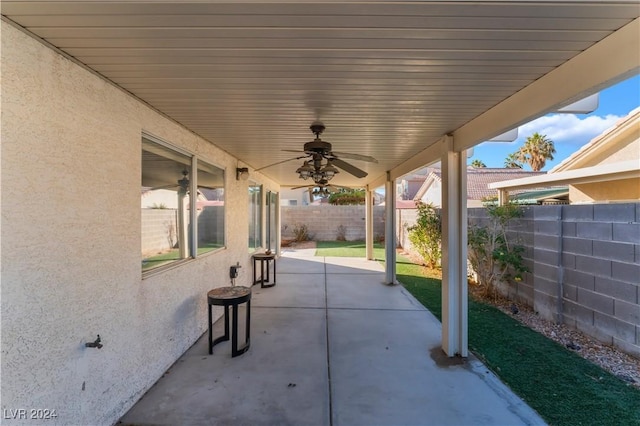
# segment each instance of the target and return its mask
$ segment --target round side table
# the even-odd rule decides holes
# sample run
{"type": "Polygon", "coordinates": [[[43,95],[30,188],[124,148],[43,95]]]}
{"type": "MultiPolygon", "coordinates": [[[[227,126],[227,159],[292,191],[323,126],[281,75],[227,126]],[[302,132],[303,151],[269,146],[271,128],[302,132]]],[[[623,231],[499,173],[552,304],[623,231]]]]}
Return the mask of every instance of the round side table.
{"type": "Polygon", "coordinates": [[[255,254],[252,256],[253,260],[253,285],[260,283],[262,288],[272,287],[276,285],[276,258],[275,254],[255,254]],[[270,282],[269,263],[273,260],[273,282],[270,282]],[[257,262],[261,263],[260,264],[260,279],[257,279],[257,262]]]}
{"type": "Polygon", "coordinates": [[[250,346],[250,310],[251,288],[242,286],[234,286],[232,287],[222,287],[214,289],[208,292],[208,324],[209,354],[212,354],[213,346],[223,341],[228,341],[230,337],[229,322],[229,307],[232,307],[231,335],[232,345],[232,358],[242,354],[248,350],[250,346]],[[213,339],[212,330],[212,305],[224,306],[224,335],[213,339]],[[246,302],[246,338],[244,347],[238,350],[238,305],[246,302]]]}

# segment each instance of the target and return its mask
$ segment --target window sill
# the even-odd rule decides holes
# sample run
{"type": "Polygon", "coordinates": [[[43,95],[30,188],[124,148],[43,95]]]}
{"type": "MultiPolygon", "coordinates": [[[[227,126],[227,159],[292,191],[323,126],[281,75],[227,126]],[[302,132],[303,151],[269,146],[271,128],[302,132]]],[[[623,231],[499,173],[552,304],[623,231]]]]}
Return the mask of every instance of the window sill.
{"type": "Polygon", "coordinates": [[[207,252],[202,254],[199,254],[197,258],[190,258],[177,261],[142,272],[142,280],[159,275],[167,271],[180,267],[184,265],[189,264],[198,260],[223,251],[228,248],[225,246],[207,252]]]}

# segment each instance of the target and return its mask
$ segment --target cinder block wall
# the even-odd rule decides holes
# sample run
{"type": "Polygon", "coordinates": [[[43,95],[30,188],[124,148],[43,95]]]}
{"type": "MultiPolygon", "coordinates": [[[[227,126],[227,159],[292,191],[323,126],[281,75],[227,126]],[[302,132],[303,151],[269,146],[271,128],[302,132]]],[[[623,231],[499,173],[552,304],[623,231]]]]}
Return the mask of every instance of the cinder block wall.
{"type": "Polygon", "coordinates": [[[170,241],[170,228],[173,227],[173,242],[175,242],[177,214],[176,209],[141,209],[142,221],[142,254],[149,255],[159,252],[163,252],[172,248],[170,241]]]}
{"type": "Polygon", "coordinates": [[[412,252],[413,248],[409,238],[409,233],[408,228],[416,224],[418,214],[418,210],[414,208],[415,209],[396,209],[396,233],[399,245],[408,252],[412,252]]]}
{"type": "MultiPolygon", "coordinates": [[[[141,211],[143,227],[142,228],[142,251],[143,255],[150,255],[163,252],[172,248],[176,241],[177,225],[177,211],[174,209],[147,209],[143,208],[141,211]]],[[[224,241],[224,207],[214,206],[209,206],[199,212],[198,217],[198,225],[200,242],[219,241],[224,241]]]]}
{"type": "MultiPolygon", "coordinates": [[[[345,236],[347,241],[363,241],[365,237],[365,206],[348,206],[319,205],[315,206],[281,206],[282,239],[289,239],[294,237],[293,228],[300,225],[306,225],[313,240],[320,241],[336,241],[338,234],[338,227],[342,225],[346,231],[345,236]]],[[[384,206],[374,206],[373,212],[374,226],[374,238],[380,238],[384,236],[384,206]]]]}
{"type": "Polygon", "coordinates": [[[223,206],[208,206],[201,211],[198,215],[198,223],[200,242],[224,241],[224,220],[225,210],[223,206]]]}
{"type": "MultiPolygon", "coordinates": [[[[532,307],[543,317],[572,326],[605,343],[614,345],[628,353],[640,356],[640,204],[622,204],[549,206],[527,207],[523,218],[512,223],[509,232],[513,240],[525,247],[525,261],[530,270],[521,282],[504,284],[501,290],[511,298],[532,307]]],[[[486,223],[487,218],[486,209],[469,209],[469,224],[486,223]]]]}

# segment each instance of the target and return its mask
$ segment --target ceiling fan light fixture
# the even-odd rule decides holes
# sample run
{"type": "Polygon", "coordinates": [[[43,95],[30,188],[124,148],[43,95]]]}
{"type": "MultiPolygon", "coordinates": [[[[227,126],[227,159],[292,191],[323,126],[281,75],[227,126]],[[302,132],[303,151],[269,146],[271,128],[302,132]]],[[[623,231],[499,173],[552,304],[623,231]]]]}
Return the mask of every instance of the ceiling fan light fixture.
{"type": "Polygon", "coordinates": [[[178,181],[179,188],[178,192],[182,195],[186,195],[188,191],[190,182],[188,178],[188,173],[189,173],[185,168],[182,172],[183,178],[179,180],[178,181]]]}
{"type": "Polygon", "coordinates": [[[321,169],[321,173],[323,173],[326,179],[329,180],[333,178],[339,171],[336,167],[332,165],[330,161],[327,161],[327,163],[325,167],[321,169]]]}
{"type": "Polygon", "coordinates": [[[305,161],[302,166],[297,169],[296,171],[301,179],[306,180],[310,177],[314,171],[314,168],[310,165],[308,161],[305,161]]]}

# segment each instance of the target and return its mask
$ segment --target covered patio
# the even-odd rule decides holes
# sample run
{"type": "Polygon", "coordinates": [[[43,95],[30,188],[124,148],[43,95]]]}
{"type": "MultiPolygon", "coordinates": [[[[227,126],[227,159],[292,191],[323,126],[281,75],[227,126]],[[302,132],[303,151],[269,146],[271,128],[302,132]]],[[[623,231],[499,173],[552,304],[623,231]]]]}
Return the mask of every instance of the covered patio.
{"type": "MultiPolygon", "coordinates": [[[[272,321],[294,321],[285,315],[301,309],[318,341],[320,354],[309,354],[314,363],[335,363],[330,379],[322,372],[319,383],[335,383],[321,392],[323,416],[345,416],[339,401],[326,395],[339,396],[353,359],[367,359],[350,341],[353,336],[388,342],[392,352],[396,329],[385,326],[384,315],[414,316],[418,342],[407,335],[405,355],[429,364],[428,351],[437,346],[447,358],[467,357],[466,155],[469,148],[547,113],[569,105],[640,72],[640,14],[636,0],[521,1],[289,1],[147,0],[97,1],[2,0],[2,408],[56,409],[56,424],[111,424],[121,417],[207,330],[207,290],[228,285],[231,270],[240,268],[238,283],[249,283],[253,254],[279,247],[278,199],[281,188],[301,185],[299,170],[316,158],[304,147],[312,138],[311,123],[324,122],[323,141],[333,144],[317,164],[331,171],[329,160],[339,169],[331,184],[367,190],[367,257],[372,258],[372,192],[384,185],[386,201],[386,270],[376,271],[375,282],[395,283],[395,179],[415,169],[440,161],[443,175],[443,306],[441,330],[425,312],[399,297],[400,308],[372,309],[358,280],[350,297],[334,298],[332,281],[304,290],[314,301],[308,308],[285,310],[266,308],[287,284],[256,296],[256,328],[265,312],[286,314],[272,321]],[[177,255],[154,269],[145,269],[146,213],[162,213],[169,204],[146,205],[142,198],[148,189],[168,188],[179,211],[177,223],[160,223],[160,242],[177,255]],[[365,334],[341,326],[357,326],[339,317],[367,313],[375,323],[365,334]],[[210,222],[198,211],[198,196],[209,189],[217,206],[208,206],[210,222]],[[365,303],[340,307],[339,300],[365,303]]],[[[235,364],[259,361],[259,351],[253,349],[235,364]]],[[[434,368],[420,372],[421,380],[440,376],[434,368]]],[[[265,333],[255,337],[256,348],[267,345],[265,333]]],[[[251,366],[268,375],[268,363],[251,366]]],[[[305,349],[292,346],[283,357],[305,349]]],[[[297,297],[295,286],[287,296],[297,297]]]]}
{"type": "MultiPolygon", "coordinates": [[[[543,420],[472,356],[466,361],[447,358],[440,348],[441,331],[439,321],[402,287],[384,285],[384,269],[380,263],[359,258],[314,257],[315,249],[295,250],[287,249],[278,262],[277,286],[270,288],[253,287],[252,311],[251,350],[237,358],[230,358],[230,343],[216,345],[212,356],[208,355],[206,333],[187,351],[119,422],[124,425],[154,424],[223,425],[411,425],[426,424],[449,425],[544,425],[543,420]]],[[[215,335],[222,334],[222,320],[215,323],[215,335]]]]}

